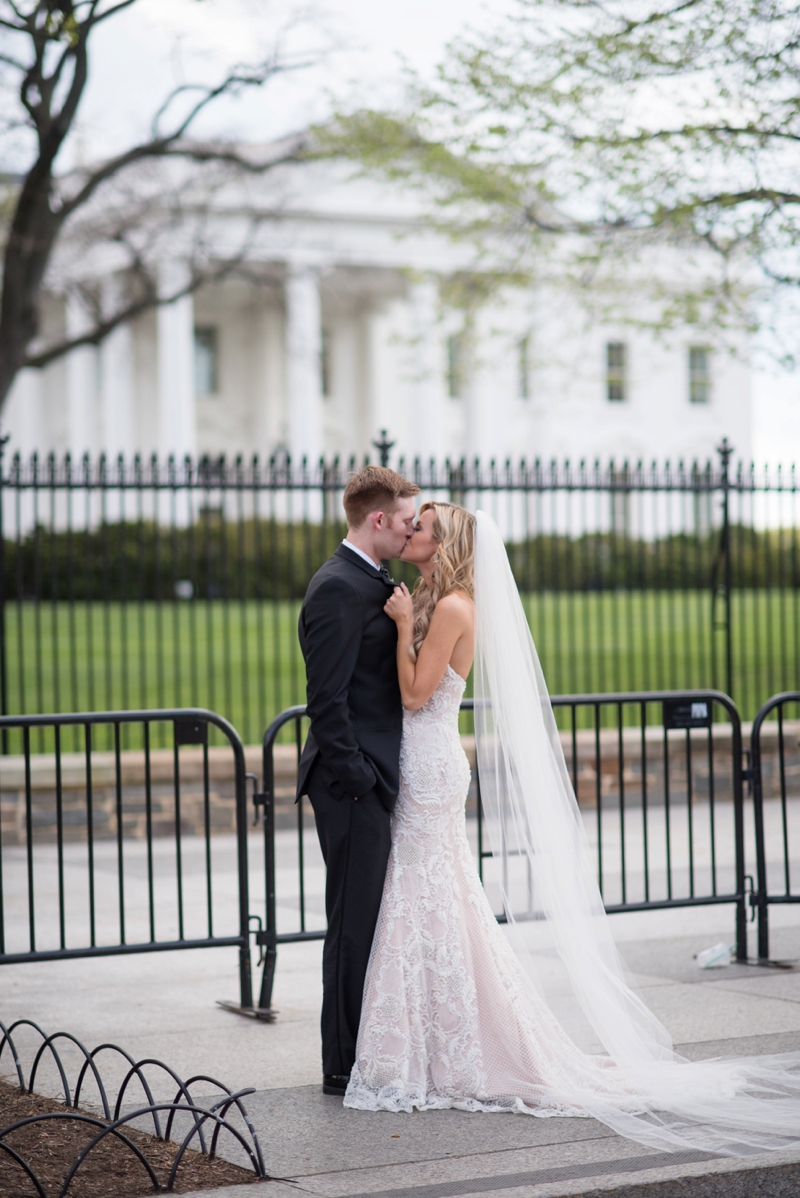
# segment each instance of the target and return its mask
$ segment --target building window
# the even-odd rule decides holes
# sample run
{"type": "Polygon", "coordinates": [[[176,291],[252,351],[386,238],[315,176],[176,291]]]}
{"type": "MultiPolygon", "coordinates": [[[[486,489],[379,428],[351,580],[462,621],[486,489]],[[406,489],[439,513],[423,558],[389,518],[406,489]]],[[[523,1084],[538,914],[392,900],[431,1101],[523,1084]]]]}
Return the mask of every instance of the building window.
{"type": "Polygon", "coordinates": [[[329,330],[323,327],[321,332],[320,355],[320,384],[323,398],[329,398],[332,393],[331,350],[331,336],[329,330]]]}
{"type": "Polygon", "coordinates": [[[627,398],[627,345],[622,342],[609,342],[606,346],[606,389],[608,402],[625,402],[627,398]]]}
{"type": "Polygon", "coordinates": [[[694,346],[689,348],[689,394],[690,402],[694,404],[708,404],[710,400],[710,353],[707,348],[694,346]]]}
{"type": "Polygon", "coordinates": [[[528,400],[530,396],[530,335],[526,335],[517,342],[518,398],[522,400],[528,400]]]}
{"type": "Polygon", "coordinates": [[[463,397],[465,381],[465,338],[464,333],[451,335],[447,339],[447,379],[448,393],[451,398],[458,399],[463,397]]]}
{"type": "Polygon", "coordinates": [[[194,359],[195,393],[200,396],[209,396],[218,394],[218,342],[217,329],[212,326],[195,327],[194,334],[194,359]]]}

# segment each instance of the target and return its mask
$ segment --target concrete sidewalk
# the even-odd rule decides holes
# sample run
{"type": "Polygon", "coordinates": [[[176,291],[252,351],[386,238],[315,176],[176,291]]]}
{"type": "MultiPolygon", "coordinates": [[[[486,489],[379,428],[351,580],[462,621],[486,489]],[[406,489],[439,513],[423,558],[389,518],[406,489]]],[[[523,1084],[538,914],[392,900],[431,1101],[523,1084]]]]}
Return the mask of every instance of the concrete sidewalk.
{"type": "MultiPolygon", "coordinates": [[[[800,1190],[800,1156],[772,1155],[743,1162],[709,1158],[698,1154],[663,1155],[618,1137],[594,1121],[440,1112],[393,1115],[346,1111],[339,1100],[321,1095],[319,1061],[320,943],[304,943],[281,948],[274,1001],[281,1014],[274,1025],[245,1020],[216,1007],[215,1000],[236,997],[236,953],[220,950],[7,966],[0,973],[0,1016],[6,1024],[21,1016],[34,1019],[48,1031],[70,1030],[90,1047],[110,1039],[138,1057],[161,1057],[185,1078],[195,1073],[209,1074],[234,1087],[254,1086],[256,1092],[245,1101],[257,1128],[269,1174],[292,1182],[268,1182],[275,1198],[300,1191],[324,1198],[453,1198],[490,1193],[498,1198],[554,1198],[558,1195],[610,1192],[630,1198],[646,1193],[653,1198],[796,1195],[800,1190]]],[[[698,971],[692,955],[719,940],[732,941],[732,909],[700,909],[615,916],[612,927],[648,1003],[669,1028],[683,1053],[692,1058],[800,1050],[800,974],[736,965],[712,971],[698,971]]],[[[773,956],[800,959],[800,908],[773,909],[773,956]]],[[[217,1198],[261,1193],[261,1186],[218,1190],[217,1198]]],[[[55,1090],[55,1076],[43,1073],[40,1088],[55,1090]]]]}

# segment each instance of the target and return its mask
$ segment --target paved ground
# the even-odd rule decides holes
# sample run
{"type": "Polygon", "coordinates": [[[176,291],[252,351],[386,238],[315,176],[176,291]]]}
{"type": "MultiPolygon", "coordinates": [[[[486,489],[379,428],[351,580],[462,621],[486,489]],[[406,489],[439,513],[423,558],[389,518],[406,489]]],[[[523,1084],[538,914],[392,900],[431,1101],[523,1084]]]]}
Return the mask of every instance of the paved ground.
{"type": "MultiPolygon", "coordinates": [[[[632,1197],[646,1192],[654,1198],[796,1194],[800,1189],[800,1170],[790,1157],[737,1162],[660,1155],[617,1137],[593,1121],[442,1112],[396,1116],[345,1111],[338,1100],[323,1097],[319,1089],[318,1038],[320,944],[289,945],[281,949],[274,1002],[281,1014],[273,1025],[244,1020],[217,1007],[214,1000],[236,995],[236,960],[233,951],[223,950],[4,967],[1,977],[0,1019],[34,1018],[48,1030],[67,1029],[91,1045],[113,1039],[134,1055],[162,1057],[184,1077],[201,1072],[257,1091],[246,1100],[261,1138],[269,1174],[298,1183],[268,1183],[276,1198],[299,1191],[327,1198],[379,1195],[383,1198],[444,1198],[489,1193],[501,1198],[541,1198],[609,1190],[632,1197]]],[[[623,952],[647,1000],[690,1058],[800,1050],[800,971],[783,973],[745,966],[700,972],[692,955],[719,940],[731,941],[731,910],[707,909],[615,916],[614,925],[623,952]]],[[[800,908],[774,910],[772,949],[775,956],[800,958],[800,908]]],[[[54,1089],[55,1076],[44,1073],[40,1086],[54,1089]]]]}
{"type": "MultiPolygon", "coordinates": [[[[774,1156],[746,1163],[657,1154],[615,1136],[594,1121],[440,1112],[398,1116],[345,1111],[338,1100],[321,1095],[319,1061],[320,943],[288,945],[280,950],[274,1002],[280,1013],[274,1025],[245,1020],[219,1008],[215,1000],[237,998],[237,953],[227,949],[5,966],[0,971],[0,1019],[33,1018],[49,1031],[69,1030],[91,1046],[112,1040],[137,1057],[163,1058],[183,1077],[209,1074],[236,1088],[251,1086],[256,1090],[247,1100],[262,1143],[269,1174],[291,1181],[268,1183],[275,1198],[299,1191],[324,1198],[449,1198],[486,1193],[509,1198],[543,1198],[610,1191],[627,1198],[775,1198],[800,1194],[800,1162],[774,1156]]],[[[670,1030],[684,1054],[692,1058],[800,1050],[800,974],[736,965],[713,971],[698,971],[693,955],[718,941],[733,941],[732,908],[701,908],[613,916],[616,937],[648,1003],[670,1030]]],[[[9,929],[8,950],[26,946],[28,861],[22,848],[4,852],[4,898],[9,929]]],[[[237,900],[234,844],[229,836],[214,838],[214,926],[218,932],[236,925],[237,900]]],[[[58,943],[57,895],[54,846],[35,849],[37,943],[58,943]]],[[[115,845],[99,841],[96,850],[99,941],[116,942],[119,919],[115,845]]],[[[147,937],[146,867],[143,845],[126,841],[126,928],[129,939],[147,937]]],[[[74,944],[86,936],[85,848],[68,844],[65,854],[65,891],[69,933],[74,944]]],[[[186,935],[203,934],[206,905],[201,841],[184,841],[184,892],[187,900],[186,935]]],[[[177,935],[174,866],[167,841],[156,845],[156,905],[159,936],[177,935]]],[[[289,831],[278,835],[279,924],[284,930],[296,925],[296,845],[289,831]]],[[[771,909],[772,955],[800,959],[800,906],[771,909]]],[[[306,844],[308,918],[313,927],[322,922],[323,874],[312,830],[306,844]]],[[[557,992],[563,985],[557,960],[545,945],[534,943],[541,975],[557,992]]],[[[259,834],[251,843],[251,910],[263,909],[259,834]]],[[[595,1046],[577,1011],[559,999],[571,1032],[588,1050],[595,1046]]],[[[37,1076],[37,1089],[57,1092],[57,1075],[47,1066],[37,1076]]],[[[731,868],[730,838],[723,838],[718,864],[723,872],[731,868]]],[[[154,1090],[158,1098],[172,1098],[173,1089],[162,1082],[154,1090]]],[[[695,865],[708,866],[698,840],[695,865]]],[[[614,852],[607,851],[606,868],[613,875],[614,852]]],[[[531,937],[540,936],[543,925],[529,924],[531,937]]],[[[10,1072],[8,1055],[0,1059],[0,1072],[10,1072]]],[[[105,1067],[113,1079],[121,1070],[109,1062],[105,1067]]]]}

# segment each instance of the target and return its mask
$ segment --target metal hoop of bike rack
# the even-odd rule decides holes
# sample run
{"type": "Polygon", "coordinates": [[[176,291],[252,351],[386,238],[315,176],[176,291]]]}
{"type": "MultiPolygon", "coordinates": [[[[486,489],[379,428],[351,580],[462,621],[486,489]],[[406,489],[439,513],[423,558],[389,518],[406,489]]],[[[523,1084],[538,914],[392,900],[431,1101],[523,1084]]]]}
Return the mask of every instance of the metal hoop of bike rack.
{"type": "Polygon", "coordinates": [[[0,1129],[0,1147],[30,1181],[40,1198],[45,1198],[45,1189],[26,1156],[5,1141],[17,1131],[36,1125],[42,1130],[50,1122],[80,1124],[94,1133],[90,1141],[78,1150],[59,1192],[59,1198],[65,1198],[73,1179],[91,1152],[111,1136],[123,1144],[145,1170],[154,1188],[172,1191],[187,1149],[194,1148],[214,1159],[221,1132],[243,1149],[256,1178],[268,1178],[256,1129],[241,1099],[255,1091],[252,1087],[235,1091],[214,1078],[199,1074],[184,1081],[170,1066],[152,1057],[138,1061],[116,1044],[104,1043],[91,1050],[69,1032],[46,1033],[37,1023],[22,1017],[7,1026],[0,1020],[0,1061],[7,1046],[20,1094],[33,1094],[38,1069],[44,1061],[55,1067],[59,1078],[64,1110],[33,1114],[0,1129]],[[145,1119],[153,1124],[153,1146],[175,1137],[177,1150],[165,1188],[161,1186],[147,1153],[148,1141],[133,1141],[125,1134],[129,1125],[145,1119]],[[23,1069],[20,1029],[31,1031],[40,1042],[31,1065],[23,1069]],[[102,1052],[105,1061],[109,1056],[125,1070],[122,1082],[112,1086],[97,1063],[102,1052]],[[82,1089],[95,1093],[101,1109],[92,1114],[79,1107],[82,1089]],[[166,1078],[174,1099],[155,1101],[151,1084],[157,1078],[162,1084],[166,1078]],[[71,1049],[72,1066],[64,1054],[64,1048],[71,1049]],[[189,1126],[178,1130],[176,1116],[189,1126]],[[69,1073],[77,1068],[77,1075],[70,1086],[69,1073]],[[192,1091],[202,1090],[204,1097],[197,1099],[192,1091]]]}

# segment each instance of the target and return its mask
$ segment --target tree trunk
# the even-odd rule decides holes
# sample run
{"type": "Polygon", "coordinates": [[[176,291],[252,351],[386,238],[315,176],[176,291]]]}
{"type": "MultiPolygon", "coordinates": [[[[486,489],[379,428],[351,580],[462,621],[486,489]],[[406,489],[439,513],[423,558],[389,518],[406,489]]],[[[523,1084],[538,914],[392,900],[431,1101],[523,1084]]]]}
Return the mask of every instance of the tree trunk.
{"type": "Polygon", "coordinates": [[[61,222],[50,209],[50,181],[30,175],[23,186],[6,248],[3,275],[3,285],[0,321],[0,409],[4,404],[15,377],[24,363],[27,347],[37,334],[39,323],[38,301],[45,272],[61,222]]]}

